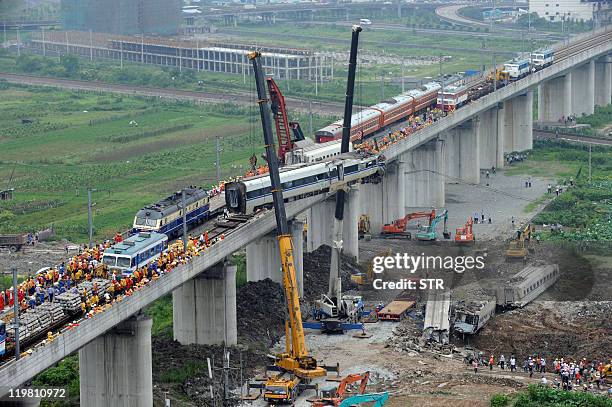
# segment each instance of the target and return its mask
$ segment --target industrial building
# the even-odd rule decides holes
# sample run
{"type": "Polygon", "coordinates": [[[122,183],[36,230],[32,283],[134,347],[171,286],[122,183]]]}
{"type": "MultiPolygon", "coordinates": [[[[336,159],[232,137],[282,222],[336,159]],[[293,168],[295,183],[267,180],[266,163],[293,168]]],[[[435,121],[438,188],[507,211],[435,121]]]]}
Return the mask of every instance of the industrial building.
{"type": "Polygon", "coordinates": [[[175,67],[179,69],[193,69],[199,71],[219,72],[232,74],[251,75],[252,71],[247,55],[252,50],[257,49],[264,53],[262,61],[267,74],[284,79],[298,79],[320,81],[333,79],[333,58],[307,49],[264,47],[247,44],[228,43],[135,36],[124,36],[85,32],[50,32],[34,33],[28,45],[36,53],[47,55],[73,54],[93,59],[113,59],[122,62],[132,62],[175,67]]]}
{"type": "Polygon", "coordinates": [[[597,20],[602,21],[607,20],[608,12],[610,9],[610,1],[566,0],[529,0],[529,13],[537,13],[539,17],[544,18],[550,21],[567,21],[571,20],[578,21],[588,21],[593,20],[594,16],[597,20]]]}
{"type": "Polygon", "coordinates": [[[181,0],[132,0],[128,1],[118,0],[61,0],[61,7],[60,11],[62,24],[65,30],[89,31],[128,35],[141,34],[171,35],[177,33],[181,19],[181,0]]]}

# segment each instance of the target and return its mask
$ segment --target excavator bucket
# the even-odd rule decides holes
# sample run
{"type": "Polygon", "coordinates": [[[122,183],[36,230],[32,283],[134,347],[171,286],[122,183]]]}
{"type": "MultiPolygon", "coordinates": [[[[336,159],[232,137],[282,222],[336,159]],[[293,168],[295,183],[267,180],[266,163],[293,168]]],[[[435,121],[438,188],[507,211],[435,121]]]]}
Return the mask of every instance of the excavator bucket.
{"type": "Polygon", "coordinates": [[[448,232],[443,232],[443,237],[446,239],[450,239],[451,237],[450,233],[448,232]]]}

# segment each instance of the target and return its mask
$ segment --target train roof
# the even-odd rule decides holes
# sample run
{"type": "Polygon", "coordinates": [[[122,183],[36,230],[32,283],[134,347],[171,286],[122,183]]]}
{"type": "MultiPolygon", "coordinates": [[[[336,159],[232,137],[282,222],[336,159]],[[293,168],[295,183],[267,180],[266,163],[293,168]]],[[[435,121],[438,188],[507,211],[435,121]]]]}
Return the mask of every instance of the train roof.
{"type": "MultiPolygon", "coordinates": [[[[179,210],[179,205],[182,201],[182,189],[173,194],[153,204],[145,206],[144,208],[137,212],[137,217],[146,217],[154,219],[161,218],[171,213],[173,213],[179,210]]],[[[199,188],[184,188],[187,205],[191,204],[208,196],[208,194],[206,190],[199,188]]]]}
{"type": "Polygon", "coordinates": [[[166,235],[154,232],[141,232],[127,238],[121,242],[116,244],[105,250],[104,254],[132,255],[140,251],[150,245],[168,239],[166,235]]]}
{"type": "Polygon", "coordinates": [[[496,303],[495,298],[488,298],[483,300],[475,300],[467,301],[463,300],[458,302],[455,307],[456,312],[459,312],[464,314],[468,314],[475,315],[479,313],[488,305],[493,304],[494,307],[496,303]]]}
{"type": "Polygon", "coordinates": [[[515,285],[519,284],[536,279],[536,280],[547,274],[557,268],[557,265],[535,266],[531,265],[526,267],[522,270],[507,280],[507,284],[511,284],[515,285]]]}
{"type": "Polygon", "coordinates": [[[519,59],[515,60],[512,60],[504,63],[504,65],[517,65],[528,64],[531,62],[527,59],[519,59]]]}

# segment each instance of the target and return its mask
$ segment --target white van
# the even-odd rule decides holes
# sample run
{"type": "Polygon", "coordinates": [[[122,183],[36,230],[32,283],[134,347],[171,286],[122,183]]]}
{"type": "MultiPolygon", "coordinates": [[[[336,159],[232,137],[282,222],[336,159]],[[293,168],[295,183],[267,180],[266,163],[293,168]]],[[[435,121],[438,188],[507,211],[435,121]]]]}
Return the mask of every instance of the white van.
{"type": "Polygon", "coordinates": [[[370,19],[363,18],[361,19],[360,20],[360,24],[363,25],[371,25],[372,23],[370,19]]]}

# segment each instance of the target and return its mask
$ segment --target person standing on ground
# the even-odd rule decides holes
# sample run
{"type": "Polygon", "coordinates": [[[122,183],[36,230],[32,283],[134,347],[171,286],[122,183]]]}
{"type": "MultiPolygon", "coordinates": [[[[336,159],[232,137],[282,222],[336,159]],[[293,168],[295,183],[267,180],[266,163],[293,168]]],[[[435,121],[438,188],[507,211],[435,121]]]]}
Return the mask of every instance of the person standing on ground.
{"type": "Polygon", "coordinates": [[[549,195],[552,191],[552,186],[549,184],[548,184],[547,188],[547,192],[549,195]]]}
{"type": "Polygon", "coordinates": [[[511,220],[512,227],[514,227],[515,223],[515,217],[513,216],[512,215],[511,220]]]}
{"type": "Polygon", "coordinates": [[[477,224],[478,222],[479,216],[478,218],[478,213],[476,212],[474,212],[474,223],[477,224]]]}
{"type": "Polygon", "coordinates": [[[494,357],[492,354],[489,359],[489,363],[490,371],[494,370],[493,369],[494,361],[494,357]]]}
{"type": "Polygon", "coordinates": [[[474,373],[478,373],[478,362],[476,358],[472,360],[472,366],[474,370],[474,373]]]}
{"type": "Polygon", "coordinates": [[[531,378],[533,377],[534,367],[534,360],[531,358],[533,357],[529,357],[528,363],[529,377],[531,378]]]}
{"type": "Polygon", "coordinates": [[[542,357],[540,363],[540,373],[546,373],[546,361],[544,357],[542,357]]]}
{"type": "Polygon", "coordinates": [[[510,368],[511,372],[514,372],[516,369],[516,359],[514,355],[511,355],[510,362],[510,368]]]}
{"type": "Polygon", "coordinates": [[[483,210],[481,208],[481,220],[484,225],[485,219],[485,215],[483,210]]]}
{"type": "Polygon", "coordinates": [[[499,361],[501,369],[501,370],[505,370],[505,356],[502,354],[500,357],[499,361]]]}

